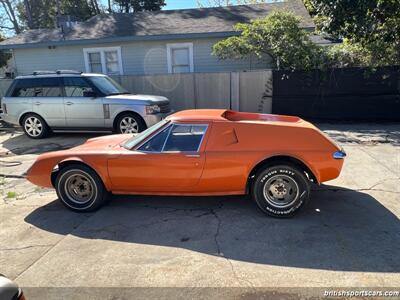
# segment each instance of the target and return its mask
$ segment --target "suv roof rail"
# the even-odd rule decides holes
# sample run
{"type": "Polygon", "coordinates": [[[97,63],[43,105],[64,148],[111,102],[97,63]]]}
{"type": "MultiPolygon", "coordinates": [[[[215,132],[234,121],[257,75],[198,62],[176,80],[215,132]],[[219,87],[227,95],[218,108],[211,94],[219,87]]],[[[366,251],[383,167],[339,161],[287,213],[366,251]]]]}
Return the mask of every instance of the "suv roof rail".
{"type": "Polygon", "coordinates": [[[73,70],[56,70],[56,73],[59,74],[81,74],[84,72],[73,70]]]}
{"type": "Polygon", "coordinates": [[[35,71],[31,74],[34,75],[42,75],[59,74],[82,74],[82,72],[81,71],[69,70],[63,70],[49,71],[43,70],[45,71],[35,71]]]}
{"type": "Polygon", "coordinates": [[[34,75],[42,75],[51,74],[55,74],[55,72],[53,71],[35,71],[31,74],[34,75]]]}

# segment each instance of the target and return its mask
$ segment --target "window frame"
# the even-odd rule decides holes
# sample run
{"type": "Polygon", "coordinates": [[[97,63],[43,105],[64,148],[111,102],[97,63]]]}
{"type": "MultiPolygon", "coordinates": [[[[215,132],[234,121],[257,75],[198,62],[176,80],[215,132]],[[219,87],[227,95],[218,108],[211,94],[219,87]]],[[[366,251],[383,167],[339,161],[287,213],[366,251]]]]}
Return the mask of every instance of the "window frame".
{"type": "Polygon", "coordinates": [[[204,139],[209,129],[209,124],[207,123],[173,123],[171,122],[167,127],[163,127],[159,129],[159,131],[135,147],[135,150],[139,152],[146,153],[160,154],[167,153],[165,154],[174,153],[199,153],[204,141],[204,139]],[[180,126],[205,126],[205,130],[203,134],[198,147],[196,151],[164,151],[165,146],[170,135],[173,127],[175,126],[173,125],[180,126]],[[168,133],[164,141],[161,151],[152,151],[140,150],[140,148],[155,138],[165,130],[166,129],[168,129],[168,133]]]}
{"type": "Polygon", "coordinates": [[[174,49],[178,49],[187,48],[189,51],[189,73],[193,73],[194,71],[194,62],[193,47],[193,43],[171,43],[167,44],[167,57],[168,73],[173,74],[180,74],[178,73],[173,73],[173,61],[172,54],[174,49]]]}
{"type": "Polygon", "coordinates": [[[115,47],[107,47],[87,48],[83,48],[85,67],[87,73],[93,73],[90,69],[89,53],[100,53],[101,64],[102,70],[102,74],[109,75],[124,75],[123,70],[122,58],[121,51],[121,46],[117,46],[115,47]],[[105,55],[106,54],[104,53],[110,51],[116,51],[117,53],[119,70],[119,74],[108,74],[107,71],[107,67],[105,55]]]}

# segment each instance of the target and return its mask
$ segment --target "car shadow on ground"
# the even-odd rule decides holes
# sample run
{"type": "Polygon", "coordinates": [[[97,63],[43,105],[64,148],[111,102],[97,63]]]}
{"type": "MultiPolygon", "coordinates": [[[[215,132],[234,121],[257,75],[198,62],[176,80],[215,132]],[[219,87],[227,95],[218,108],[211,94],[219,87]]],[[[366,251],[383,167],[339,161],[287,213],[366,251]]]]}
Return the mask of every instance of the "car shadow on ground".
{"type": "Polygon", "coordinates": [[[328,186],[323,186],[312,193],[311,203],[295,217],[290,219],[278,219],[269,217],[260,212],[248,197],[186,197],[122,196],[114,197],[110,204],[96,213],[82,215],[65,209],[58,200],[36,209],[25,218],[26,222],[47,231],[64,235],[68,234],[87,239],[102,239],[130,243],[182,248],[239,261],[280,266],[343,271],[372,272],[400,272],[400,223],[397,217],[370,195],[358,191],[328,186]]]}
{"type": "Polygon", "coordinates": [[[7,132],[1,132],[1,134],[9,134],[10,137],[2,141],[2,152],[6,152],[0,154],[5,155],[15,155],[36,154],[40,154],[51,151],[63,150],[67,149],[83,144],[87,139],[108,134],[106,133],[53,133],[48,137],[44,139],[40,139],[36,140],[30,138],[18,131],[16,131],[11,133],[7,132]]]}

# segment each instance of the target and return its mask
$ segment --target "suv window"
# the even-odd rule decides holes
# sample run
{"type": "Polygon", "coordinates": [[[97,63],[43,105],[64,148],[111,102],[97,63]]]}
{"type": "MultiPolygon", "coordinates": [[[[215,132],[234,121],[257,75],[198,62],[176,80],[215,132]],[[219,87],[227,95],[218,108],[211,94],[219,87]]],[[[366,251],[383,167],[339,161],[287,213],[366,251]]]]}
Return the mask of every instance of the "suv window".
{"type": "Polygon", "coordinates": [[[17,79],[11,96],[14,97],[61,97],[62,95],[61,91],[60,82],[58,78],[28,78],[26,79],[17,79]]]}
{"type": "Polygon", "coordinates": [[[172,128],[163,149],[164,152],[168,151],[191,152],[196,152],[199,150],[201,142],[205,133],[207,129],[207,125],[193,125],[179,124],[175,124],[172,128]]]}
{"type": "Polygon", "coordinates": [[[84,93],[87,92],[95,92],[88,82],[84,79],[80,77],[64,77],[63,79],[65,92],[65,96],[68,97],[84,97],[84,93]]]}

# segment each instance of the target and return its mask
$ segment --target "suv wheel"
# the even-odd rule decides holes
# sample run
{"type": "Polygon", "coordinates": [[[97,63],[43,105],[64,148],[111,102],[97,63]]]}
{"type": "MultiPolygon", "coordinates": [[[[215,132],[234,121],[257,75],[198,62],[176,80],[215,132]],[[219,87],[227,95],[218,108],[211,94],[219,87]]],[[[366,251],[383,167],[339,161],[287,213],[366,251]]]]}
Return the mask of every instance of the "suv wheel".
{"type": "Polygon", "coordinates": [[[145,125],[141,118],[136,115],[132,113],[123,113],[117,120],[116,125],[116,129],[118,133],[125,134],[132,134],[141,132],[145,129],[145,125]]]}
{"type": "Polygon", "coordinates": [[[279,165],[268,167],[258,172],[253,182],[252,195],[260,209],[267,214],[276,217],[291,217],[299,211],[309,199],[310,193],[310,185],[303,172],[292,166],[288,165],[279,165]]]}
{"type": "Polygon", "coordinates": [[[27,136],[33,139],[40,139],[45,137],[49,134],[50,130],[48,126],[44,120],[39,116],[35,114],[28,114],[23,118],[22,125],[24,131],[27,136]]]}
{"type": "Polygon", "coordinates": [[[101,179],[96,172],[86,166],[77,164],[68,166],[60,170],[55,182],[55,187],[58,197],[65,206],[72,210],[82,212],[87,212],[96,210],[106,203],[106,201],[108,194],[101,179]]]}

